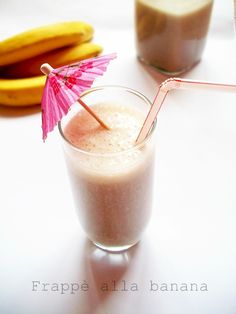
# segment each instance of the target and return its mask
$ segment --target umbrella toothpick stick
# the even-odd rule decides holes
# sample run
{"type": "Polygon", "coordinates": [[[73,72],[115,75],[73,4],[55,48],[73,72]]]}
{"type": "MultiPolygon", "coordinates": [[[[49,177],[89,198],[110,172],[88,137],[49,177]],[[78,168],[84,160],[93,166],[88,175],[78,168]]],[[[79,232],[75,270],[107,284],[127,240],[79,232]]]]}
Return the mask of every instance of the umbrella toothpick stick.
{"type": "MultiPolygon", "coordinates": [[[[76,101],[81,105],[82,105],[85,110],[96,119],[99,124],[104,128],[108,130],[110,130],[110,129],[96,114],[88,105],[86,105],[80,98],[76,101]]],[[[54,69],[47,63],[44,64],[40,67],[42,68],[40,68],[43,73],[48,76],[54,69]]]]}
{"type": "Polygon", "coordinates": [[[81,104],[85,110],[93,116],[102,127],[108,130],[110,130],[110,128],[93,112],[95,111],[92,111],[90,107],[84,103],[84,100],[83,102],[80,98],[76,101],[81,104]]]}

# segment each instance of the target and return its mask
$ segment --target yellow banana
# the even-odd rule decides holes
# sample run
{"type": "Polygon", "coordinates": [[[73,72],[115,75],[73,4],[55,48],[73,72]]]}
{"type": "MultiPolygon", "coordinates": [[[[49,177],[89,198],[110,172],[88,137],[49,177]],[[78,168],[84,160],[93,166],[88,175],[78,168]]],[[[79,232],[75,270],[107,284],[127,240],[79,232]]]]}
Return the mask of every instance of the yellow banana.
{"type": "Polygon", "coordinates": [[[46,76],[37,76],[37,77],[17,79],[4,79],[0,78],[0,104],[10,106],[29,106],[33,105],[40,104],[44,85],[45,84],[46,76]]]}
{"type": "Polygon", "coordinates": [[[102,50],[101,46],[89,42],[87,43],[83,43],[75,46],[71,46],[58,49],[43,54],[27,60],[22,61],[12,65],[5,67],[0,71],[0,75],[5,77],[18,78],[36,76],[41,74],[40,70],[40,66],[44,63],[49,63],[53,67],[59,67],[68,64],[76,62],[84,59],[97,56],[102,50]]]}
{"type": "Polygon", "coordinates": [[[87,41],[91,39],[93,35],[93,30],[92,26],[86,23],[77,21],[73,21],[71,22],[67,22],[48,25],[32,29],[9,38],[4,40],[0,42],[0,66],[6,65],[18,62],[44,53],[54,49],[61,48],[61,47],[77,43],[81,43],[87,41]]]}

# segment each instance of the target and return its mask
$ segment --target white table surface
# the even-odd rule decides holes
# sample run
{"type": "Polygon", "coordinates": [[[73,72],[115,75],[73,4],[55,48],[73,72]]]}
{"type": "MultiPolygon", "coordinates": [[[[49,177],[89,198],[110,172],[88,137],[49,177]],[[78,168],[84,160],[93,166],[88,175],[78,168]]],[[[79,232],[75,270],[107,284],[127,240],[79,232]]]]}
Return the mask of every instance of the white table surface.
{"type": "MultiPolygon", "coordinates": [[[[18,110],[0,107],[0,314],[7,314],[210,314],[236,314],[236,248],[235,244],[236,202],[236,110],[235,95],[218,92],[188,91],[175,91],[170,93],[159,115],[156,137],[155,199],[152,218],[144,237],[138,246],[122,254],[109,254],[96,248],[87,241],[76,216],[57,130],[51,133],[45,145],[41,139],[41,119],[39,107],[18,110]],[[175,283],[180,287],[182,283],[197,283],[199,291],[162,291],[163,283],[170,290],[170,283],[175,283]],[[41,291],[42,283],[46,283],[69,284],[70,289],[63,294],[59,291],[41,291]],[[88,283],[88,290],[71,293],[71,284],[88,283]],[[158,291],[150,291],[150,282],[160,285],[158,291]],[[37,291],[33,291],[32,281],[40,281],[37,291]],[[108,283],[108,291],[102,291],[100,286],[108,283]],[[207,284],[207,291],[201,291],[202,283],[207,284]],[[111,291],[114,280],[118,291],[111,291]],[[139,291],[131,291],[135,283],[139,291]],[[121,291],[125,282],[128,291],[121,291]]],[[[133,1],[85,0],[30,1],[2,0],[0,4],[1,39],[30,27],[63,20],[78,19],[90,22],[96,29],[94,41],[104,46],[104,53],[117,51],[118,59],[113,61],[105,75],[96,81],[94,85],[107,84],[124,85],[138,90],[153,100],[158,84],[166,78],[143,66],[136,60],[133,29],[133,1]]],[[[235,35],[233,25],[233,0],[216,0],[208,41],[201,63],[184,76],[190,78],[236,83],[236,66],[235,35]]]]}

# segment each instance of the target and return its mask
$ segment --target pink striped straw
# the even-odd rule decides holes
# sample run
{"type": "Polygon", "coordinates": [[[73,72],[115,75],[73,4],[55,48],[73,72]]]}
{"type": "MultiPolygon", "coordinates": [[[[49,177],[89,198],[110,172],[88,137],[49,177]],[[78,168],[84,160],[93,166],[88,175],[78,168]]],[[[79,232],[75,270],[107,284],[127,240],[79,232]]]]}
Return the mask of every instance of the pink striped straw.
{"type": "Polygon", "coordinates": [[[155,120],[169,91],[176,89],[187,89],[191,90],[196,89],[220,90],[230,92],[236,92],[236,84],[225,84],[212,82],[192,80],[188,79],[170,78],[161,83],[159,87],[153,103],[146,118],[138,136],[136,140],[136,144],[141,143],[146,137],[150,131],[155,120]]]}

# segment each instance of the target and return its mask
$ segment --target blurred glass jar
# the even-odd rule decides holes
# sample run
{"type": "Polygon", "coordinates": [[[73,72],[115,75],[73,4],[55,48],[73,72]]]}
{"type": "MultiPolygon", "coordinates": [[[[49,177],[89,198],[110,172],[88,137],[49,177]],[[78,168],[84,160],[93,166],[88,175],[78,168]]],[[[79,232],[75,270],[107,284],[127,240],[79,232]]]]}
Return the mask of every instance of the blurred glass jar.
{"type": "Polygon", "coordinates": [[[136,43],[138,58],[145,63],[153,66],[165,74],[173,75],[183,73],[200,61],[205,44],[207,36],[209,25],[213,4],[213,0],[135,0],[135,14],[136,36],[136,43]]]}

